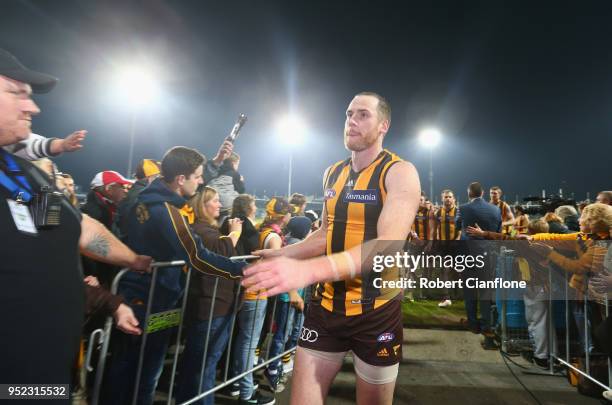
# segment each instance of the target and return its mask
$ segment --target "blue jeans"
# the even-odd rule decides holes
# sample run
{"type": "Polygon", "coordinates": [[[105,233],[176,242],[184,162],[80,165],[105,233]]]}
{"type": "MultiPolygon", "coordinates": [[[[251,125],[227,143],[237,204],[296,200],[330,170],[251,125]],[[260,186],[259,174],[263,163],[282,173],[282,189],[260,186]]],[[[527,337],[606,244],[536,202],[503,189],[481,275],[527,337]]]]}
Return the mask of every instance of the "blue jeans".
{"type": "Polygon", "coordinates": [[[285,345],[285,350],[293,349],[297,346],[298,340],[300,335],[304,320],[304,313],[296,310],[295,312],[293,326],[292,324],[290,336],[285,345]]]}
{"type": "MultiPolygon", "coordinates": [[[[271,358],[280,354],[283,350],[288,337],[291,330],[295,309],[291,307],[289,302],[283,302],[278,299],[277,303],[275,315],[276,330],[273,336],[268,357],[271,358]]],[[[275,370],[280,366],[281,360],[277,359],[269,364],[268,368],[271,370],[275,370]]]]}
{"type": "MultiPolygon", "coordinates": [[[[130,335],[117,331],[113,335],[111,342],[112,359],[104,388],[103,402],[115,405],[120,404],[131,403],[139,359],[142,337],[130,335]]],[[[157,331],[147,335],[138,392],[138,404],[149,405],[153,403],[156,386],[163,369],[163,364],[172,333],[173,328],[157,331]]],[[[127,282],[121,283],[118,292],[131,307],[142,328],[146,328],[145,316],[148,293],[148,285],[127,282]]],[[[157,286],[151,313],[155,313],[175,308],[180,294],[157,286]]]]}
{"type": "MultiPolygon", "coordinates": [[[[205,368],[201,381],[202,391],[198,392],[204,351],[207,344],[208,320],[198,321],[186,328],[185,333],[186,340],[179,373],[180,379],[176,399],[176,403],[182,403],[214,387],[217,363],[224,351],[229,339],[229,332],[232,320],[232,313],[224,316],[214,317],[211,322],[209,343],[206,355],[205,368]]],[[[195,403],[201,405],[214,405],[214,393],[195,403]]]]}
{"type": "MultiPolygon", "coordinates": [[[[266,311],[267,300],[245,300],[241,309],[238,314],[238,322],[239,331],[236,337],[233,352],[232,376],[238,375],[253,367],[255,351],[262,329],[266,311]]],[[[246,400],[250,399],[253,393],[253,374],[249,373],[239,381],[240,389],[240,398],[246,400]]]]}

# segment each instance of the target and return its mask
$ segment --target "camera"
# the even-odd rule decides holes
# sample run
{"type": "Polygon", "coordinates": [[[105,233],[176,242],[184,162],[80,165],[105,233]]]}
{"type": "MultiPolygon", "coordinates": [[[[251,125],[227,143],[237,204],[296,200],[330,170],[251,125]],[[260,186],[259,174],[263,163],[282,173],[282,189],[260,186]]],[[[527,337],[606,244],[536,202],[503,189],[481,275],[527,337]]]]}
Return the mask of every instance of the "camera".
{"type": "Polygon", "coordinates": [[[51,186],[42,186],[39,193],[36,194],[31,201],[30,208],[31,213],[34,223],[37,228],[42,228],[56,226],[60,225],[60,217],[63,194],[54,190],[51,186]]]}
{"type": "Polygon", "coordinates": [[[240,114],[230,133],[226,138],[226,140],[233,143],[237,137],[242,127],[246,121],[248,117],[244,114],[240,114]]]}

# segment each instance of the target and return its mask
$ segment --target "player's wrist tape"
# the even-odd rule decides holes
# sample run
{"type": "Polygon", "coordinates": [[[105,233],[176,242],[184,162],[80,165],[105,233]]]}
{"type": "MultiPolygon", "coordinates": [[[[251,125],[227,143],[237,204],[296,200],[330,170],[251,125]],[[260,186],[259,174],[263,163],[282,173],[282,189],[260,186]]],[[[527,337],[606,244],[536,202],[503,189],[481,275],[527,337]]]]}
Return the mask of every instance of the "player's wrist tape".
{"type": "Polygon", "coordinates": [[[335,254],[327,257],[330,262],[331,267],[334,281],[346,278],[351,279],[355,277],[356,273],[356,267],[352,256],[346,251],[339,254],[335,254]]]}
{"type": "Polygon", "coordinates": [[[326,256],[330,263],[332,272],[333,279],[334,281],[338,281],[340,280],[340,276],[336,262],[334,257],[330,256],[326,256]]]}
{"type": "Polygon", "coordinates": [[[356,273],[356,267],[354,261],[352,257],[348,252],[345,251],[341,253],[345,257],[348,264],[349,272],[349,278],[352,279],[355,277],[356,273]]]}

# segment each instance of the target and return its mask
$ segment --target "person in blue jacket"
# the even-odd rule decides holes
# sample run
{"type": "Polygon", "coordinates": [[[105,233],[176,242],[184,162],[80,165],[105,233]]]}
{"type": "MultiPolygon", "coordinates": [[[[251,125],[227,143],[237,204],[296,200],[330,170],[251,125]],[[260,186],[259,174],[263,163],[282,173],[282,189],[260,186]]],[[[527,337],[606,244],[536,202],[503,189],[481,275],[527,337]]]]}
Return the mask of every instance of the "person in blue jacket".
{"type": "MultiPolygon", "coordinates": [[[[203,182],[203,168],[206,158],[194,149],[178,146],[167,151],[161,162],[161,178],[156,179],[139,195],[136,203],[129,214],[125,243],[137,252],[149,252],[159,261],[184,260],[187,264],[183,267],[159,268],[152,303],[152,313],[158,313],[176,308],[184,291],[187,268],[211,275],[234,279],[241,277],[245,262],[232,262],[228,258],[213,253],[206,249],[199,238],[190,228],[194,216],[186,201],[194,195],[203,182]]],[[[113,338],[113,359],[105,391],[105,402],[119,404],[131,402],[139,356],[141,338],[117,332],[117,338],[113,338]]],[[[147,335],[141,376],[138,387],[138,404],[152,404],[157,383],[162,371],[164,359],[172,332],[171,327],[147,335]]],[[[118,292],[132,308],[144,330],[146,326],[144,319],[151,281],[151,274],[126,274],[120,283],[118,292]]]]}
{"type": "MultiPolygon", "coordinates": [[[[481,229],[494,232],[500,232],[502,224],[501,212],[499,208],[483,200],[483,186],[477,182],[473,182],[468,187],[468,195],[470,202],[459,207],[458,220],[461,224],[461,240],[468,241],[463,247],[466,253],[474,256],[483,254],[489,245],[484,241],[475,241],[483,238],[474,236],[466,232],[467,227],[478,225],[481,229]]],[[[482,333],[485,338],[481,345],[485,350],[497,350],[493,337],[490,314],[492,290],[477,290],[464,287],[463,291],[467,320],[467,328],[474,333],[482,333]],[[481,319],[478,318],[478,304],[480,304],[480,311],[481,319]]],[[[476,276],[482,280],[492,277],[491,269],[493,265],[488,254],[486,258],[487,265],[483,271],[479,271],[476,276]]],[[[474,273],[465,272],[461,273],[462,278],[474,277],[474,273]]]]}

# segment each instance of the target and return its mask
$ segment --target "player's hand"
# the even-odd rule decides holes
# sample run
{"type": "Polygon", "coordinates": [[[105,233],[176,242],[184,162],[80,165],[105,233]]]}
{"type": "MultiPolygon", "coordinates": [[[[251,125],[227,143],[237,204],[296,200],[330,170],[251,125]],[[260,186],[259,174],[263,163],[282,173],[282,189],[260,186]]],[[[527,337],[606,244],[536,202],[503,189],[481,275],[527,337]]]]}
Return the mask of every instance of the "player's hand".
{"type": "Polygon", "coordinates": [[[262,250],[257,250],[252,252],[251,254],[254,255],[258,256],[265,259],[268,258],[279,257],[283,255],[280,249],[260,249],[262,250]]]}
{"type": "Polygon", "coordinates": [[[258,262],[248,267],[244,271],[244,277],[241,283],[247,290],[247,292],[257,292],[264,289],[266,290],[266,295],[271,296],[305,287],[311,283],[309,278],[313,270],[308,268],[304,261],[286,258],[281,256],[258,262]]]}
{"type": "Polygon", "coordinates": [[[121,303],[113,315],[116,323],[117,328],[125,333],[135,335],[140,335],[142,332],[140,328],[138,328],[139,322],[135,316],[131,308],[125,304],[121,303]]]}
{"type": "Polygon", "coordinates": [[[62,152],[71,152],[79,150],[83,147],[82,143],[86,136],[87,132],[86,130],[80,130],[72,133],[65,138],[61,140],[61,148],[62,152]]]}

